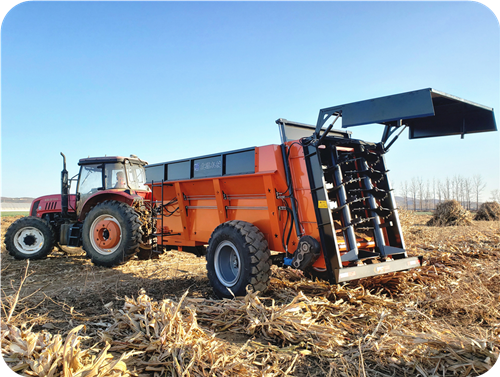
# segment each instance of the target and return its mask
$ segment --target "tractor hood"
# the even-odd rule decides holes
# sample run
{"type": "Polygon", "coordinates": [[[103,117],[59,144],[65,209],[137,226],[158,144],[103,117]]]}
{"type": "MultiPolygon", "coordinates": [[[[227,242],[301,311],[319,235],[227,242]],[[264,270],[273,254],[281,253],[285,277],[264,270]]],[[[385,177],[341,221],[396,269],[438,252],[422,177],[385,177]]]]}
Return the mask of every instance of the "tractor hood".
{"type": "Polygon", "coordinates": [[[331,116],[341,116],[343,128],[376,123],[386,125],[383,138],[393,132],[388,130],[404,126],[409,127],[409,139],[454,135],[462,135],[472,133],[493,131],[497,130],[493,109],[488,107],[441,92],[430,88],[362,101],[321,109],[319,115],[315,133],[319,137],[321,129],[331,116]]]}

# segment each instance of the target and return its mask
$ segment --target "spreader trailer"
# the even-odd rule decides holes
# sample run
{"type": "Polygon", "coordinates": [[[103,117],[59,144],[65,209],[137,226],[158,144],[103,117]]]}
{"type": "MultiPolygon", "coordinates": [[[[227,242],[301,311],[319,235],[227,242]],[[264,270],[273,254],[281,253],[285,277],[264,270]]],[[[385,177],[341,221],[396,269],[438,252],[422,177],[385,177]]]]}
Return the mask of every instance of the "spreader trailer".
{"type": "Polygon", "coordinates": [[[384,156],[402,131],[408,127],[410,139],[481,132],[496,131],[493,109],[431,89],[415,91],[321,109],[316,126],[278,119],[281,145],[268,145],[155,164],[146,166],[146,181],[152,192],[152,244],[155,251],[174,248],[206,255],[208,276],[215,293],[222,298],[245,294],[247,287],[263,292],[268,285],[271,263],[291,266],[308,274],[338,283],[422,266],[422,258],[407,256],[395,200],[389,178],[384,156]],[[351,132],[332,128],[340,119],[343,128],[376,123],[384,126],[382,141],[375,143],[352,138],[351,132]]]}

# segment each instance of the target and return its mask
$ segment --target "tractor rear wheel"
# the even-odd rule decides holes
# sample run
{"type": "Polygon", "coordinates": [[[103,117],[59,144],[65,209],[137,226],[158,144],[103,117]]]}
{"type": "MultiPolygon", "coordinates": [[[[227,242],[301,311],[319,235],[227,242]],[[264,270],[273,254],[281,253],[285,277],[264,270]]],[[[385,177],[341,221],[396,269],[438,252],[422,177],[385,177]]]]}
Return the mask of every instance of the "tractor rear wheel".
{"type": "Polygon", "coordinates": [[[48,222],[40,218],[29,216],[17,220],[8,227],[5,237],[5,241],[6,248],[13,257],[17,259],[41,259],[47,256],[53,249],[55,245],[55,235],[53,229],[48,222]]]}
{"type": "Polygon", "coordinates": [[[129,259],[137,252],[142,241],[142,237],[143,233],[139,216],[133,208],[124,203],[115,201],[106,201],[97,205],[88,213],[83,225],[82,243],[87,255],[95,265],[108,267],[112,267],[120,264],[129,259]]]}
{"type": "Polygon", "coordinates": [[[207,267],[208,277],[214,292],[219,298],[229,298],[246,295],[247,285],[254,291],[264,292],[267,288],[270,276],[271,259],[267,241],[257,227],[247,222],[235,220],[220,224],[211,235],[207,252],[207,267]]]}

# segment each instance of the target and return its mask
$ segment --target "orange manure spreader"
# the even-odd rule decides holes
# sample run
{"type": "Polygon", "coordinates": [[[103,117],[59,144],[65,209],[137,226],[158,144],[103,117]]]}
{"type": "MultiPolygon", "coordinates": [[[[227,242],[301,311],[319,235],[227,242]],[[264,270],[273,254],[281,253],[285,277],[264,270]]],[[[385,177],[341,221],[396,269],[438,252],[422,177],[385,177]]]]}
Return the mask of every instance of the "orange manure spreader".
{"type": "Polygon", "coordinates": [[[244,295],[248,286],[255,291],[264,291],[268,284],[272,263],[302,270],[308,274],[338,283],[421,266],[422,258],[407,256],[397,209],[384,158],[385,153],[403,130],[409,128],[410,138],[418,138],[497,130],[492,109],[431,89],[417,91],[322,109],[316,127],[278,118],[282,144],[256,147],[161,163],[146,166],[147,184],[151,187],[154,229],[153,240],[155,250],[176,249],[206,255],[208,276],[215,293],[220,297],[244,295]],[[381,142],[373,143],[351,138],[351,132],[332,128],[339,118],[343,128],[376,122],[385,126],[381,142]]]}

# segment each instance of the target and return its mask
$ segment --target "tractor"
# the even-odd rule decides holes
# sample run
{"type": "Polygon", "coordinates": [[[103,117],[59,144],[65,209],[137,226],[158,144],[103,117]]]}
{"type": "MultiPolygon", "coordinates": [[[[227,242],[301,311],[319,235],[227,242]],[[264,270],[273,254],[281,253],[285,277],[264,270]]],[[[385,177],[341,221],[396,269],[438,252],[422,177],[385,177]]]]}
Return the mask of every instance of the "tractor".
{"type": "Polygon", "coordinates": [[[80,172],[69,180],[66,168],[66,156],[62,153],[63,161],[63,169],[61,173],[61,194],[43,196],[35,199],[31,204],[29,216],[16,220],[8,229],[5,236],[5,243],[8,251],[15,259],[40,259],[45,257],[57,246],[82,247],[95,265],[110,267],[115,266],[127,260],[140,251],[146,255],[150,249],[148,234],[150,234],[149,209],[151,191],[147,185],[144,166],[148,164],[133,154],[129,157],[113,156],[84,158],[79,160],[80,172]],[[70,194],[70,186],[73,181],[77,181],[76,194],[70,194]]]}

